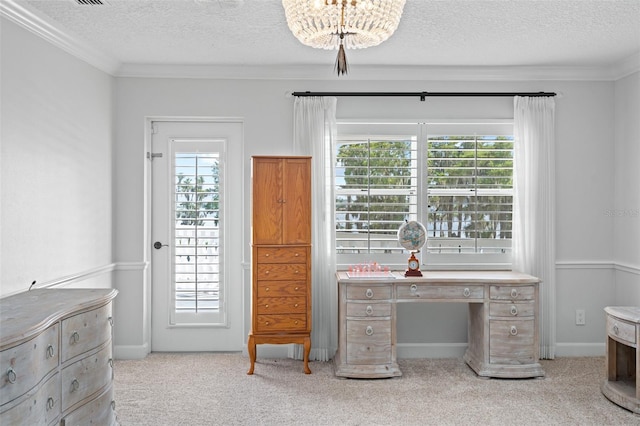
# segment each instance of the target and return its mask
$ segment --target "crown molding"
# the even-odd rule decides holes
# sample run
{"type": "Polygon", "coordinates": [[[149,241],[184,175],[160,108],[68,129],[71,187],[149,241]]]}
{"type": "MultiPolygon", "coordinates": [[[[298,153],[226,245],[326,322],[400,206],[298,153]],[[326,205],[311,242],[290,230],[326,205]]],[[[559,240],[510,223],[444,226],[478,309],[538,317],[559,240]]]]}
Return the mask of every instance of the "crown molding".
{"type": "Polygon", "coordinates": [[[171,65],[122,63],[114,58],[99,51],[77,36],[55,26],[37,12],[12,0],[1,0],[0,5],[0,15],[21,26],[81,60],[115,77],[160,78],[228,79],[239,80],[259,79],[270,80],[334,80],[369,81],[373,80],[382,81],[402,80],[423,81],[592,81],[614,81],[640,71],[640,51],[611,66],[602,67],[590,66],[575,67],[521,66],[395,66],[350,64],[350,74],[339,77],[334,73],[332,64],[296,65],[171,65]]]}
{"type": "Polygon", "coordinates": [[[99,51],[78,37],[60,29],[49,23],[46,18],[26,6],[18,4],[13,0],[2,0],[0,3],[0,15],[33,33],[77,58],[100,70],[112,75],[116,73],[118,69],[121,65],[119,61],[99,51]]]}

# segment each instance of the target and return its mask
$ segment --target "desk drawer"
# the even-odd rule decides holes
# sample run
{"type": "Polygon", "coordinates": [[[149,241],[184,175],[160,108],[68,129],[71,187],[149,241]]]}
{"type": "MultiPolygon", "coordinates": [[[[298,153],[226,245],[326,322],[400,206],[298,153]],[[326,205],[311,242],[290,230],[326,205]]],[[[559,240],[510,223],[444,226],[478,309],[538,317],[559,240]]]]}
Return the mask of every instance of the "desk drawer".
{"type": "Polygon", "coordinates": [[[347,300],[385,300],[391,298],[391,285],[379,286],[361,284],[356,285],[347,285],[347,300]]]}
{"type": "Polygon", "coordinates": [[[417,299],[421,298],[426,299],[472,299],[470,300],[484,299],[484,287],[479,285],[453,285],[443,286],[419,284],[403,284],[397,286],[397,299],[417,299]]]}
{"type": "Polygon", "coordinates": [[[636,328],[635,324],[618,319],[607,314],[607,335],[632,347],[636,347],[636,328]]]}
{"type": "Polygon", "coordinates": [[[306,313],[306,297],[268,297],[266,298],[258,298],[256,306],[257,312],[259,315],[268,314],[295,313],[306,313]]]}
{"type": "Polygon", "coordinates": [[[490,350],[490,363],[495,364],[502,364],[513,365],[528,364],[535,361],[535,353],[534,355],[535,344],[534,319],[518,320],[490,320],[490,340],[489,344],[490,350]]]}
{"type": "Polygon", "coordinates": [[[295,296],[305,296],[307,291],[307,283],[304,281],[272,281],[262,280],[257,282],[257,297],[272,297],[295,296]]]}
{"type": "Polygon", "coordinates": [[[491,302],[490,305],[490,316],[495,317],[533,317],[535,314],[535,305],[533,302],[523,303],[511,303],[491,302]]]}
{"type": "Polygon", "coordinates": [[[347,320],[347,350],[346,352],[348,364],[360,364],[364,365],[387,364],[391,362],[391,356],[392,352],[391,343],[391,320],[347,320]]]}
{"type": "Polygon", "coordinates": [[[307,264],[257,264],[257,276],[258,280],[305,280],[306,276],[307,264]]]}
{"type": "Polygon", "coordinates": [[[535,296],[535,286],[513,286],[507,285],[503,286],[493,285],[490,288],[490,299],[495,300],[508,300],[512,301],[527,300],[534,300],[535,296]]]}
{"type": "Polygon", "coordinates": [[[38,389],[36,393],[16,406],[2,413],[1,418],[2,425],[50,425],[58,416],[60,412],[60,386],[58,372],[50,378],[38,389]]]}
{"type": "Polygon", "coordinates": [[[348,302],[347,305],[346,313],[348,317],[387,317],[391,316],[391,303],[360,303],[348,302]]]}
{"type": "Polygon", "coordinates": [[[111,383],[113,375],[112,362],[112,346],[110,340],[100,351],[94,354],[75,362],[62,370],[62,409],[65,411],[77,403],[111,383]]]}
{"type": "Polygon", "coordinates": [[[306,331],[307,327],[306,314],[276,314],[272,315],[256,315],[256,332],[274,333],[286,331],[288,332],[301,331],[299,332],[306,331]]]}
{"type": "Polygon", "coordinates": [[[74,357],[92,349],[111,339],[112,332],[110,319],[111,317],[112,304],[110,303],[103,307],[80,314],[71,317],[62,321],[61,336],[61,362],[64,362],[74,357]]]}
{"type": "Polygon", "coordinates": [[[259,247],[257,250],[257,263],[306,263],[307,259],[305,247],[286,247],[282,248],[274,247],[259,247]]]}

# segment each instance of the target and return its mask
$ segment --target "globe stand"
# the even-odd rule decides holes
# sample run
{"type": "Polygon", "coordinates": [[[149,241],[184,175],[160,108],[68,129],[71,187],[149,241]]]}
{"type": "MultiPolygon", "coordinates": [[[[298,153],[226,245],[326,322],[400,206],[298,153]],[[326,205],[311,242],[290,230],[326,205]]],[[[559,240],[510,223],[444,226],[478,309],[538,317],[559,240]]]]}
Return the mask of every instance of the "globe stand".
{"type": "Polygon", "coordinates": [[[411,255],[408,261],[409,268],[406,270],[404,276],[407,277],[422,277],[423,275],[419,268],[419,262],[415,255],[416,252],[411,252],[411,255]],[[415,268],[410,267],[415,265],[415,268]]]}

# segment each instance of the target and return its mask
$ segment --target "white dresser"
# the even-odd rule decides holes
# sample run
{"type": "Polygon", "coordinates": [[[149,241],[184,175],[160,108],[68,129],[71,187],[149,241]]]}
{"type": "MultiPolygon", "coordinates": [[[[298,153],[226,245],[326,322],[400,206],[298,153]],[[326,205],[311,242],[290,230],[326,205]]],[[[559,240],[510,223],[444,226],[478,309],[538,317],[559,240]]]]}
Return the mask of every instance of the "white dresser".
{"type": "Polygon", "coordinates": [[[345,272],[337,272],[339,307],[338,349],[335,359],[335,374],[340,377],[361,378],[374,378],[393,377],[402,375],[397,363],[396,350],[396,306],[400,303],[467,303],[469,307],[468,334],[468,347],[463,359],[479,376],[502,378],[527,378],[545,376],[539,361],[538,322],[538,278],[517,272],[503,271],[423,271],[424,277],[406,277],[401,273],[393,273],[383,278],[351,277],[345,272]]]}
{"type": "Polygon", "coordinates": [[[113,378],[112,337],[112,301],[118,292],[113,289],[38,289],[0,299],[0,405],[0,425],[96,425],[105,426],[117,424],[112,384],[113,378]]]}

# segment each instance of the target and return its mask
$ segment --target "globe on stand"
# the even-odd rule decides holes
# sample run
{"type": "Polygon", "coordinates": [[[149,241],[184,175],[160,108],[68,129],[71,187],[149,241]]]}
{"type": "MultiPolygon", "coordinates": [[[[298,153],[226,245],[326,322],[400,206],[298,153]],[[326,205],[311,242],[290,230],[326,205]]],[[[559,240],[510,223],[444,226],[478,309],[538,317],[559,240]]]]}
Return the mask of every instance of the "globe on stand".
{"type": "Polygon", "coordinates": [[[420,265],[418,260],[415,256],[426,243],[426,229],[422,224],[416,221],[407,221],[398,229],[398,240],[400,245],[411,252],[411,255],[408,259],[408,268],[405,272],[405,277],[413,276],[416,277],[421,277],[422,273],[419,267],[420,265]]]}

